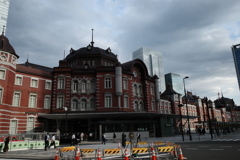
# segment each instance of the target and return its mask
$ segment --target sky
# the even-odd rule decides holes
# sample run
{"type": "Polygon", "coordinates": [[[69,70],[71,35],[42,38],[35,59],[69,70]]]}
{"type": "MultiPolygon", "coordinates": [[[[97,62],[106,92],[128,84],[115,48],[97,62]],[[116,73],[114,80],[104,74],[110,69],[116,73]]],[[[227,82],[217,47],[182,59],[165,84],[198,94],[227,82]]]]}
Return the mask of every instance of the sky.
{"type": "Polygon", "coordinates": [[[201,98],[206,97],[212,100],[218,99],[218,93],[223,96],[234,100],[237,105],[240,105],[240,94],[231,49],[232,45],[240,44],[240,5],[239,0],[173,0],[67,0],[11,0],[7,25],[6,35],[19,56],[18,63],[24,63],[28,58],[29,62],[50,67],[57,67],[60,60],[64,58],[64,52],[66,56],[70,49],[78,49],[87,46],[92,40],[92,29],[94,29],[94,46],[106,49],[110,47],[113,53],[118,55],[119,61],[122,63],[132,60],[132,53],[142,47],[146,47],[163,53],[164,73],[174,73],[179,74],[183,77],[187,76],[190,78],[185,80],[186,89],[201,98]]]}

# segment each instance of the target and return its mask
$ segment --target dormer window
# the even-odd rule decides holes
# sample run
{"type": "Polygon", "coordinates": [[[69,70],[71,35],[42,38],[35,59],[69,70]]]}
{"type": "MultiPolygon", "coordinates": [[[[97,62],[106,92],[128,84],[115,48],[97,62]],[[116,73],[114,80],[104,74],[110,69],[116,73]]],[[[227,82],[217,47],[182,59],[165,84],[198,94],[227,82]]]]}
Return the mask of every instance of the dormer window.
{"type": "Polygon", "coordinates": [[[111,52],[110,46],[107,50],[108,53],[112,53],[111,52]]]}
{"type": "Polygon", "coordinates": [[[92,48],[93,47],[89,44],[87,47],[88,50],[91,50],[92,48]]]}

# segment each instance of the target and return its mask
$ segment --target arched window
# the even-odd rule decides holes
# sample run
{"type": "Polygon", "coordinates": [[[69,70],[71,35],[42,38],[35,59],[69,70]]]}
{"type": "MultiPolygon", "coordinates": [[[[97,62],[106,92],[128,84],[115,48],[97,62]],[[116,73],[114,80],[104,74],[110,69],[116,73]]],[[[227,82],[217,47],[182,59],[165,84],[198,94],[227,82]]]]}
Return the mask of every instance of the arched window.
{"type": "Polygon", "coordinates": [[[139,111],[143,111],[144,110],[143,107],[143,103],[141,101],[139,104],[139,111]]]}
{"type": "Polygon", "coordinates": [[[138,102],[136,100],[134,104],[134,109],[137,110],[138,110],[138,102]]]}
{"type": "Polygon", "coordinates": [[[82,93],[85,93],[86,92],[87,84],[86,80],[83,80],[82,83],[81,88],[82,86],[81,90],[82,88],[82,93]]]}
{"type": "Polygon", "coordinates": [[[73,99],[72,101],[71,108],[72,111],[76,111],[78,108],[78,100],[77,99],[73,99]]]}
{"type": "Polygon", "coordinates": [[[134,91],[134,96],[137,96],[137,92],[138,94],[137,89],[137,85],[135,84],[133,89],[134,89],[133,93],[134,91]]]}
{"type": "Polygon", "coordinates": [[[141,84],[138,88],[138,92],[141,97],[142,95],[142,88],[141,84]]]}
{"type": "Polygon", "coordinates": [[[73,81],[73,87],[72,85],[73,89],[72,87],[73,92],[75,92],[76,93],[78,89],[78,81],[76,80],[73,81]]]}
{"type": "Polygon", "coordinates": [[[87,100],[86,99],[82,99],[80,103],[80,106],[81,110],[87,110],[87,100]]]}

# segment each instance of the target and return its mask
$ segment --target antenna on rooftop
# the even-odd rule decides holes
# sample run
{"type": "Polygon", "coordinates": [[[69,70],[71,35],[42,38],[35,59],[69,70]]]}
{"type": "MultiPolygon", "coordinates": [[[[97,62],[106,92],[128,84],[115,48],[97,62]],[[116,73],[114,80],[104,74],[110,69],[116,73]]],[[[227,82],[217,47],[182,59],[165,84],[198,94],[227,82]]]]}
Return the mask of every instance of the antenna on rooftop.
{"type": "Polygon", "coordinates": [[[2,35],[4,35],[4,31],[5,25],[3,25],[3,28],[2,35]]]}
{"type": "Polygon", "coordinates": [[[94,43],[93,40],[93,28],[92,30],[92,42],[91,43],[93,48],[94,43]]]}
{"type": "Polygon", "coordinates": [[[65,59],[65,49],[64,51],[64,55],[63,59],[65,59]]]}
{"type": "Polygon", "coordinates": [[[28,62],[29,56],[29,52],[27,55],[27,64],[28,62]]]}

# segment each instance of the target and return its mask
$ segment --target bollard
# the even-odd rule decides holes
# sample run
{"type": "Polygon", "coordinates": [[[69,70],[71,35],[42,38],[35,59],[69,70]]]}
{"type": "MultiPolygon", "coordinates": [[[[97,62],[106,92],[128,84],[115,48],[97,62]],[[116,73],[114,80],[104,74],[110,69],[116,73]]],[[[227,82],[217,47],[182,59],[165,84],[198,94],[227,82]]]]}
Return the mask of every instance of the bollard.
{"type": "Polygon", "coordinates": [[[129,160],[128,156],[128,152],[126,148],[125,151],[125,159],[123,160],[129,160]]]}
{"type": "Polygon", "coordinates": [[[80,151],[79,146],[78,144],[77,149],[75,159],[76,160],[80,160],[80,151]]]}
{"type": "Polygon", "coordinates": [[[101,152],[99,148],[98,151],[98,155],[97,160],[102,160],[101,156],[101,152]]]}
{"type": "Polygon", "coordinates": [[[152,147],[151,146],[152,156],[151,160],[157,160],[157,159],[154,148],[152,147]]]}

